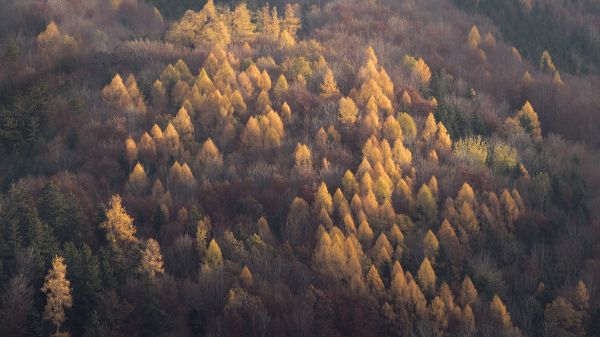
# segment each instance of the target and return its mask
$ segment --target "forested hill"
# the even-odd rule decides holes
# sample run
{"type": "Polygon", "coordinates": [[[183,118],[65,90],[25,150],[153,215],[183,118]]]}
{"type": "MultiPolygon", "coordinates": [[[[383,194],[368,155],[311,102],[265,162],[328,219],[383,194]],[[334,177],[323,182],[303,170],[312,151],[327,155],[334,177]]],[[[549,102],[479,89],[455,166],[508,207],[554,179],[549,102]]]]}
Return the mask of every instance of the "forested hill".
{"type": "Polygon", "coordinates": [[[596,31],[599,18],[595,1],[360,0],[277,2],[249,1],[15,0],[4,1],[0,16],[0,318],[1,336],[465,336],[600,337],[600,153],[600,105],[596,31]]]}

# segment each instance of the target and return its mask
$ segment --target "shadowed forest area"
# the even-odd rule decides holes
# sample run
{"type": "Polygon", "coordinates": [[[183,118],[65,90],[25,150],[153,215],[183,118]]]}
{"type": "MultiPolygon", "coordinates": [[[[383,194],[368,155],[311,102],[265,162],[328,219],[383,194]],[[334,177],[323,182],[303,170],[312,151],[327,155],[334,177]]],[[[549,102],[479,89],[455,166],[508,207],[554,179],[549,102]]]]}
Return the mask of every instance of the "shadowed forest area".
{"type": "Polygon", "coordinates": [[[78,0],[3,0],[0,15],[0,319],[2,336],[327,336],[600,337],[600,67],[600,8],[597,1],[505,0],[306,0],[302,1],[78,0]]]}

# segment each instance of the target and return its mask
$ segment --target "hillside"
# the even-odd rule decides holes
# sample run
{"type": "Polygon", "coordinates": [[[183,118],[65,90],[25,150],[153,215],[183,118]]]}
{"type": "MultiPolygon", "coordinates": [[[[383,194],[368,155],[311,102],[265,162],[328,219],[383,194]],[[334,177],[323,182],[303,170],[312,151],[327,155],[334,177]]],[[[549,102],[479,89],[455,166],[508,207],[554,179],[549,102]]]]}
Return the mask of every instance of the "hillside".
{"type": "Polygon", "coordinates": [[[0,17],[0,321],[7,336],[600,336],[600,153],[600,104],[596,31],[599,18],[596,2],[404,0],[277,1],[217,2],[110,0],[46,1],[5,1],[0,17]]]}

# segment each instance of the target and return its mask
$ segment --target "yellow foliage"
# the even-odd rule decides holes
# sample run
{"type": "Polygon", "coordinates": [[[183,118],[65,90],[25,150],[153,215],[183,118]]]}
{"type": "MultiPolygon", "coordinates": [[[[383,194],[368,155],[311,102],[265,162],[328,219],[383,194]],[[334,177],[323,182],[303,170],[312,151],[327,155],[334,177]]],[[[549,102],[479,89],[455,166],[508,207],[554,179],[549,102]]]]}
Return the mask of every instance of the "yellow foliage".
{"type": "Polygon", "coordinates": [[[432,266],[429,259],[425,257],[421,264],[419,269],[417,273],[417,278],[420,286],[422,290],[431,294],[435,291],[436,285],[436,276],[432,266]]]}
{"type": "Polygon", "coordinates": [[[468,35],[468,44],[470,48],[474,49],[478,48],[478,47],[481,42],[481,36],[476,26],[472,26],[472,27],[468,35]]]}
{"type": "Polygon", "coordinates": [[[162,255],[160,251],[160,247],[158,242],[151,238],[146,241],[145,249],[142,251],[141,258],[141,263],[139,271],[144,274],[150,279],[154,279],[157,274],[164,274],[164,264],[162,255]]]}
{"type": "Polygon", "coordinates": [[[52,261],[52,265],[45,278],[44,284],[41,290],[46,294],[47,299],[44,311],[43,318],[52,322],[56,327],[56,332],[58,335],[61,324],[66,321],[66,317],[64,309],[72,307],[73,299],[71,293],[70,281],[66,277],[67,269],[62,256],[55,256],[52,261]]]}
{"type": "Polygon", "coordinates": [[[334,78],[333,73],[330,68],[328,69],[325,75],[323,83],[321,85],[321,97],[328,98],[335,96],[339,94],[339,90],[337,86],[337,84],[334,78]]]}

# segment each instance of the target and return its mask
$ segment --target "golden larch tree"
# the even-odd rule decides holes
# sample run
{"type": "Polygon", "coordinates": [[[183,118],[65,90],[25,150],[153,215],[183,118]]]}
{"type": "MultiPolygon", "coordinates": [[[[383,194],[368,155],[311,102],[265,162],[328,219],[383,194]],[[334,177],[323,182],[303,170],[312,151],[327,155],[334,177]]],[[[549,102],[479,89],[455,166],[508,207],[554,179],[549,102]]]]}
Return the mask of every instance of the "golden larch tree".
{"type": "Polygon", "coordinates": [[[42,292],[46,294],[46,305],[44,311],[43,318],[52,322],[56,327],[56,331],[55,335],[58,336],[60,332],[60,326],[66,321],[65,308],[71,308],[73,300],[72,298],[70,282],[66,277],[67,269],[62,256],[55,256],[52,262],[52,265],[45,278],[44,286],[41,288],[42,292]]]}
{"type": "Polygon", "coordinates": [[[339,94],[339,90],[332,71],[331,69],[327,69],[327,71],[325,74],[323,82],[321,85],[321,97],[328,98],[336,96],[339,94]]]}
{"type": "Polygon", "coordinates": [[[109,84],[103,88],[101,95],[106,104],[115,109],[128,110],[133,107],[133,102],[125,85],[120,75],[116,74],[113,78],[110,84],[109,84]]]}
{"type": "Polygon", "coordinates": [[[114,248],[120,249],[128,247],[138,242],[138,240],[135,235],[136,233],[136,228],[133,223],[133,218],[127,214],[126,210],[123,208],[121,198],[119,195],[113,195],[110,200],[106,214],[106,220],[100,224],[100,227],[106,230],[107,239],[114,248]]]}
{"type": "Polygon", "coordinates": [[[436,276],[430,261],[426,256],[421,264],[417,273],[417,277],[419,284],[420,288],[426,293],[433,294],[435,290],[436,286],[436,276]]]}

